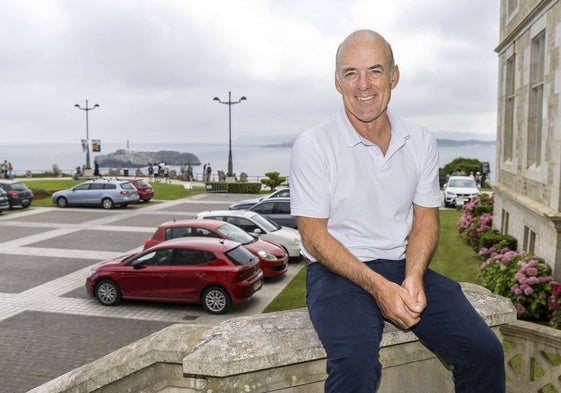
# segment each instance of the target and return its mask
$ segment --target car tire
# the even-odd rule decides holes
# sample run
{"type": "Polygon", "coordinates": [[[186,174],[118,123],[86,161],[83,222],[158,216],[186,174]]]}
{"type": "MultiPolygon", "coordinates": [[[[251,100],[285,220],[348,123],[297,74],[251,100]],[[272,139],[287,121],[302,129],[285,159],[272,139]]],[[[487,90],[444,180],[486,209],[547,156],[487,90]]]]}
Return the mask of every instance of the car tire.
{"type": "Polygon", "coordinates": [[[63,208],[64,208],[68,206],[68,200],[64,197],[59,197],[56,199],[56,203],[58,207],[63,208]]]}
{"type": "Polygon", "coordinates": [[[116,283],[111,280],[106,279],[101,281],[96,285],[95,290],[95,296],[102,305],[109,306],[114,306],[120,303],[122,299],[122,295],[120,289],[116,283]]]}
{"type": "Polygon", "coordinates": [[[209,287],[203,292],[202,299],[202,305],[209,313],[214,314],[224,314],[228,312],[232,306],[232,301],[228,292],[224,289],[220,287],[209,287]]]}
{"type": "Polygon", "coordinates": [[[103,208],[106,209],[112,209],[114,206],[114,202],[109,198],[104,198],[101,203],[103,208]]]}

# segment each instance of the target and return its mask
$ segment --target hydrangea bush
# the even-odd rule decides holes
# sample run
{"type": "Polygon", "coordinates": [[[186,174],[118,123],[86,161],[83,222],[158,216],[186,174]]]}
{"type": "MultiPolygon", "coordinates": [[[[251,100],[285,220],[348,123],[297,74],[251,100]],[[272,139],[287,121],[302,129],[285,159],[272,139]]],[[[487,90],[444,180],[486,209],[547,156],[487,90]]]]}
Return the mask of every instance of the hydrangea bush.
{"type": "Polygon", "coordinates": [[[481,266],[480,278],[482,285],[491,290],[492,292],[508,298],[512,301],[521,319],[538,320],[546,319],[550,310],[548,302],[552,288],[553,277],[551,275],[551,269],[543,259],[529,253],[503,249],[498,251],[492,249],[481,249],[479,256],[489,256],[481,266]]]}
{"type": "Polygon", "coordinates": [[[492,230],[492,223],[493,217],[492,213],[494,197],[485,194],[477,198],[474,198],[464,205],[463,210],[463,214],[457,225],[460,234],[472,247],[476,248],[482,234],[488,231],[492,230]]]}

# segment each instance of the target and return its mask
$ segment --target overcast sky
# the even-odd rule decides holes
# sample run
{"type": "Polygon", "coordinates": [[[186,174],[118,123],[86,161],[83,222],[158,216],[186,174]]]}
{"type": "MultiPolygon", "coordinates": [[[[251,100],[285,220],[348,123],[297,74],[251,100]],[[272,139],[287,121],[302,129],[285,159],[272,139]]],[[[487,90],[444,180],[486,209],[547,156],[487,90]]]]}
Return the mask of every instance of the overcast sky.
{"type": "Polygon", "coordinates": [[[228,136],[228,107],[211,100],[216,96],[226,102],[230,90],[234,101],[245,95],[248,100],[232,107],[232,135],[235,143],[287,140],[332,116],[342,103],[333,83],[334,57],[337,46],[349,32],[364,28],[376,30],[384,35],[392,45],[401,73],[400,83],[394,91],[391,106],[403,116],[421,123],[433,131],[450,131],[488,137],[496,131],[497,56],[493,49],[498,45],[500,0],[347,0],[192,0],[52,0],[0,0],[0,130],[2,143],[74,143],[86,137],[85,114],[73,104],[101,106],[89,112],[89,138],[109,142],[147,143],[152,142],[224,142],[228,136]]]}

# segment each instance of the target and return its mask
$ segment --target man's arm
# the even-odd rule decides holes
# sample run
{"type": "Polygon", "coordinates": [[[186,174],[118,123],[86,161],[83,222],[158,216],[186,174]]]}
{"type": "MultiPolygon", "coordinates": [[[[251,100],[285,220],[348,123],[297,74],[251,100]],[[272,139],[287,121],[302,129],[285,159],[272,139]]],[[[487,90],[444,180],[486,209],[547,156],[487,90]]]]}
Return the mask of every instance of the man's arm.
{"type": "Polygon", "coordinates": [[[428,208],[413,204],[413,219],[412,228],[408,238],[408,242],[406,250],[406,266],[405,279],[402,285],[416,301],[424,310],[427,304],[423,285],[423,276],[437,247],[439,235],[439,212],[438,208],[428,208]]]}
{"type": "Polygon", "coordinates": [[[390,320],[400,327],[405,329],[413,326],[419,322],[422,309],[408,291],[406,287],[402,287],[386,279],[369,268],[362,262],[357,259],[338,241],[327,231],[327,219],[314,218],[298,216],[298,229],[301,235],[304,248],[321,263],[333,272],[348,279],[358,285],[374,297],[384,317],[390,320]]]}

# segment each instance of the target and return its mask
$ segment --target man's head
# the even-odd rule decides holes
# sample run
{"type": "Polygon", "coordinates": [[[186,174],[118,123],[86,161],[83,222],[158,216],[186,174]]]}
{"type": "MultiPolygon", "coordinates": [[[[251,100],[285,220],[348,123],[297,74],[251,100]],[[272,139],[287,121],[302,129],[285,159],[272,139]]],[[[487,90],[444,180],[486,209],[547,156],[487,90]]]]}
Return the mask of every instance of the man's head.
{"type": "Polygon", "coordinates": [[[355,127],[365,123],[371,123],[378,119],[386,110],[391,97],[391,90],[396,87],[399,80],[399,70],[394,61],[393,54],[390,44],[378,33],[368,30],[359,30],[349,35],[340,45],[337,51],[336,62],[335,82],[337,90],[341,93],[347,114],[355,127]]]}

